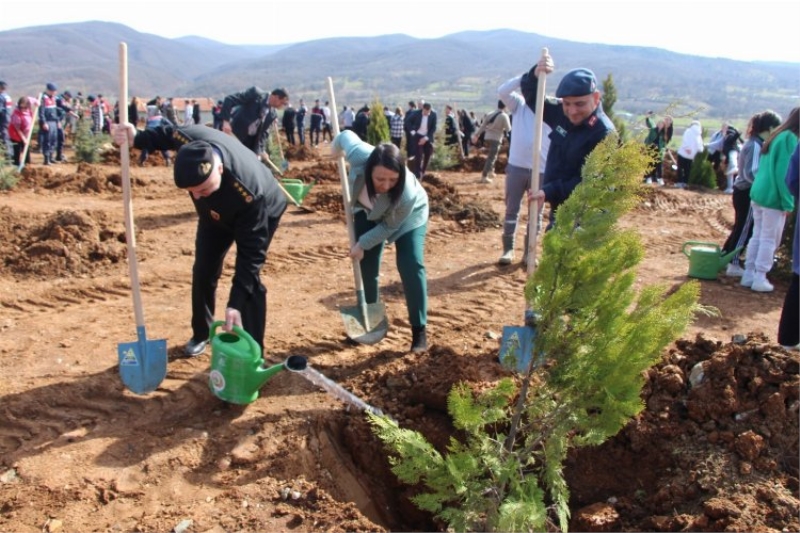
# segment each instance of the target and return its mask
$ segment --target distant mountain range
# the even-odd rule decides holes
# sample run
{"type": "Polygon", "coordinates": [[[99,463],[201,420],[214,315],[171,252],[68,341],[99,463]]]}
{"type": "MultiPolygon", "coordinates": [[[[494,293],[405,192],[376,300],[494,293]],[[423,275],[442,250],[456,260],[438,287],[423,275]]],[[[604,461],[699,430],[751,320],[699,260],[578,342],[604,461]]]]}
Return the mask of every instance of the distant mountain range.
{"type": "Polygon", "coordinates": [[[506,80],[529,69],[546,46],[556,63],[556,71],[548,79],[548,93],[553,93],[562,74],[575,67],[591,67],[601,82],[611,75],[618,94],[615,110],[638,114],[651,110],[681,115],[697,111],[704,117],[741,120],[770,107],[785,116],[800,100],[800,63],[747,62],[687,55],[654,48],[580,43],[511,30],[461,32],[436,39],[419,39],[404,35],[332,38],[284,45],[266,46],[229,45],[199,37],[168,39],[134,30],[120,23],[88,22],[34,27],[0,32],[0,79],[8,82],[11,96],[37,95],[50,80],[64,90],[101,93],[115,99],[119,89],[118,43],[128,43],[129,93],[148,99],[156,96],[221,98],[226,94],[256,85],[266,90],[285,86],[295,103],[302,96],[307,103],[327,98],[326,78],[333,77],[337,103],[358,106],[379,99],[384,105],[406,107],[407,100],[423,98],[438,107],[450,101],[459,107],[483,112],[495,107],[497,87],[506,80]]]}

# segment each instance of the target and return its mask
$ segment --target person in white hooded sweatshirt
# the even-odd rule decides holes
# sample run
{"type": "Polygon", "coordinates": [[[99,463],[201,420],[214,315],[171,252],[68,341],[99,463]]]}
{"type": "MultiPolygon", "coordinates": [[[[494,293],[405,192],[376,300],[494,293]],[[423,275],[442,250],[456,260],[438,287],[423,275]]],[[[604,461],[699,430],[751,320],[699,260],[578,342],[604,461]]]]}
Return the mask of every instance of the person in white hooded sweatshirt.
{"type": "Polygon", "coordinates": [[[674,187],[685,188],[688,183],[692,163],[696,155],[704,150],[704,145],[702,135],[702,127],[700,122],[695,120],[691,122],[690,126],[685,130],[683,134],[680,148],[678,150],[678,177],[674,187]]]}

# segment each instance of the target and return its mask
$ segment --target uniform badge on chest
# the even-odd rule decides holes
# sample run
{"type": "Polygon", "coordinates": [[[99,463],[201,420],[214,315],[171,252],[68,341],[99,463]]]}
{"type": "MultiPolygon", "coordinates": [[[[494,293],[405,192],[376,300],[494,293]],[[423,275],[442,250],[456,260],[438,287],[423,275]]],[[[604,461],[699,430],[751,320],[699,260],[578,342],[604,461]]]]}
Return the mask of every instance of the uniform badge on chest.
{"type": "Polygon", "coordinates": [[[221,218],[219,213],[213,210],[211,210],[210,213],[211,218],[216,221],[219,221],[220,219],[221,218]]]}

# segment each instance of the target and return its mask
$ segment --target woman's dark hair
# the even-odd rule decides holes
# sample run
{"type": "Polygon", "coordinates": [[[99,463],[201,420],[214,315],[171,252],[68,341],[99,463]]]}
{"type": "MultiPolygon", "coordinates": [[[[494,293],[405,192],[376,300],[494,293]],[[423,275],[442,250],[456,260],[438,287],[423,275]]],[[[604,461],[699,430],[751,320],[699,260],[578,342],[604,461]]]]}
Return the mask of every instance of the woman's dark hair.
{"type": "Polygon", "coordinates": [[[761,154],[765,154],[768,153],[769,147],[772,141],[776,136],[784,131],[788,130],[794,133],[795,136],[800,136],[800,107],[796,107],[791,110],[789,115],[786,120],[775,129],[767,140],[762,144],[761,154]]]}
{"type": "Polygon", "coordinates": [[[746,135],[748,138],[758,134],[763,131],[768,131],[779,126],[783,118],[772,110],[766,110],[756,114],[751,118],[747,128],[746,135]]]}
{"type": "Polygon", "coordinates": [[[365,169],[365,179],[368,195],[370,199],[374,199],[376,194],[372,177],[373,169],[377,166],[381,166],[394,171],[398,172],[398,181],[388,192],[391,204],[394,205],[398,202],[403,192],[406,178],[406,170],[405,159],[400,150],[393,143],[382,143],[374,148],[367,161],[365,169]]]}

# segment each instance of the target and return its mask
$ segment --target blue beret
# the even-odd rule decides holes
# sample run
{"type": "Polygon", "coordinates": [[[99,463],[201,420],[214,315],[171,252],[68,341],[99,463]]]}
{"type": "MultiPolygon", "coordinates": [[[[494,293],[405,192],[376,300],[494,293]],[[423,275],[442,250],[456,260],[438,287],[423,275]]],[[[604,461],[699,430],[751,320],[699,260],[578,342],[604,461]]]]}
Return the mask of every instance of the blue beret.
{"type": "Polygon", "coordinates": [[[57,86],[54,83],[50,82],[51,83],[47,83],[46,88],[49,91],[55,91],[57,90],[57,86]]]}
{"type": "Polygon", "coordinates": [[[556,92],[556,97],[561,98],[566,97],[583,96],[594,93],[597,89],[597,82],[594,74],[591,70],[584,68],[578,68],[570,71],[564,76],[560,82],[556,92]]]}
{"type": "Polygon", "coordinates": [[[214,152],[212,147],[208,142],[199,140],[190,142],[182,146],[177,153],[174,166],[174,179],[176,186],[182,189],[199,185],[203,183],[211,174],[213,170],[214,160],[213,156],[214,152]]]}

